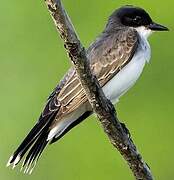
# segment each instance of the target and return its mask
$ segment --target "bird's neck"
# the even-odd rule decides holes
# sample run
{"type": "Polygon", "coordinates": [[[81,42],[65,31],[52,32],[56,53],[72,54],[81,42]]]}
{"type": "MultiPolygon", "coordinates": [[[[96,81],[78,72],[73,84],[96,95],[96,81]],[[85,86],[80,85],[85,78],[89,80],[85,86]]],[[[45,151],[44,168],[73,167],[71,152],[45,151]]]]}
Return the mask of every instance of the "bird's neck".
{"type": "Polygon", "coordinates": [[[141,37],[142,38],[147,40],[148,38],[152,33],[152,31],[148,29],[144,28],[146,27],[140,26],[142,27],[135,28],[138,33],[141,37]]]}
{"type": "Polygon", "coordinates": [[[109,18],[108,23],[106,25],[104,32],[108,33],[113,32],[117,32],[124,29],[124,28],[128,28],[127,27],[122,25],[118,18],[113,19],[115,18],[109,18]]]}

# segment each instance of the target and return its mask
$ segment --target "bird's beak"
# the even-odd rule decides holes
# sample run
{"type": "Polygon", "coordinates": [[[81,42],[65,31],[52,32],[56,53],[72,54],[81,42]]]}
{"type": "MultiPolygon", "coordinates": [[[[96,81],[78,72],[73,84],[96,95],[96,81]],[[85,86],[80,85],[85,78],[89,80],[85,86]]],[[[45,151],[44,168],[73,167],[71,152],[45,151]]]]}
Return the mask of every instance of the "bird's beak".
{"type": "Polygon", "coordinates": [[[166,27],[162,25],[158,24],[154,22],[153,22],[147,27],[153,31],[168,31],[170,30],[166,27]]]}

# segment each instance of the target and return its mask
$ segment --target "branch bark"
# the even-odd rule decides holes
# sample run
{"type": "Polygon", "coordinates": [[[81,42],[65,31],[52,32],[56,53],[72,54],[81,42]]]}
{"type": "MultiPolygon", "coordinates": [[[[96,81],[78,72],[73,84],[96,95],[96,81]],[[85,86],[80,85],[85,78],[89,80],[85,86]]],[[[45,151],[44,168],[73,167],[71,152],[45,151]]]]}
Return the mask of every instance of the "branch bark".
{"type": "Polygon", "coordinates": [[[142,157],[138,151],[131,138],[129,131],[124,124],[119,121],[117,117],[115,109],[111,102],[106,98],[101,88],[97,79],[91,72],[89,64],[87,58],[85,49],[82,45],[66,12],[60,0],[45,0],[49,11],[55,23],[57,29],[60,35],[64,42],[65,47],[68,53],[70,58],[74,65],[78,75],[83,88],[84,88],[87,97],[94,111],[97,115],[102,125],[105,132],[108,136],[112,145],[117,149],[127,162],[134,175],[135,179],[140,180],[153,180],[152,173],[151,175],[150,169],[147,164],[143,161],[142,157]]]}

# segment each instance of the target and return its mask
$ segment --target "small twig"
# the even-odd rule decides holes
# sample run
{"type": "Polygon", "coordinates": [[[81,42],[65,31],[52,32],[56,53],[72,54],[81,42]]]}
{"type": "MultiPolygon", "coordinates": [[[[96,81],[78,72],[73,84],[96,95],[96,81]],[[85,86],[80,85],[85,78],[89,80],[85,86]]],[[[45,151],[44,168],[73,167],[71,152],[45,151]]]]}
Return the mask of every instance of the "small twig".
{"type": "Polygon", "coordinates": [[[85,49],[80,42],[79,38],[77,36],[73,26],[60,0],[45,0],[50,13],[55,23],[56,27],[62,38],[64,42],[67,51],[75,67],[81,83],[85,91],[87,97],[94,111],[97,115],[105,131],[114,147],[116,147],[121,154],[129,165],[134,175],[137,180],[153,180],[152,175],[149,168],[145,162],[143,161],[142,157],[138,151],[131,138],[129,131],[124,124],[120,123],[116,115],[115,109],[111,102],[106,98],[100,86],[98,81],[95,76],[91,72],[90,67],[87,58],[85,49]]]}

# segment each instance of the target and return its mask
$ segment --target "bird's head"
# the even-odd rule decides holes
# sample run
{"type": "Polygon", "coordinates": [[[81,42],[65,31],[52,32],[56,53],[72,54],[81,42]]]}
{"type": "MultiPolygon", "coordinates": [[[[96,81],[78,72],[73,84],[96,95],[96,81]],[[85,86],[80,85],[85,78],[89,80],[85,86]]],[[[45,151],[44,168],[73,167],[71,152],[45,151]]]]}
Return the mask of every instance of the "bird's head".
{"type": "Polygon", "coordinates": [[[116,10],[110,17],[109,21],[113,23],[112,24],[117,23],[124,26],[131,27],[135,28],[138,32],[142,34],[143,32],[143,35],[148,37],[153,31],[166,31],[170,30],[168,28],[164,26],[154,22],[149,15],[144,9],[137,7],[129,5],[125,6],[124,6],[116,10]]]}

